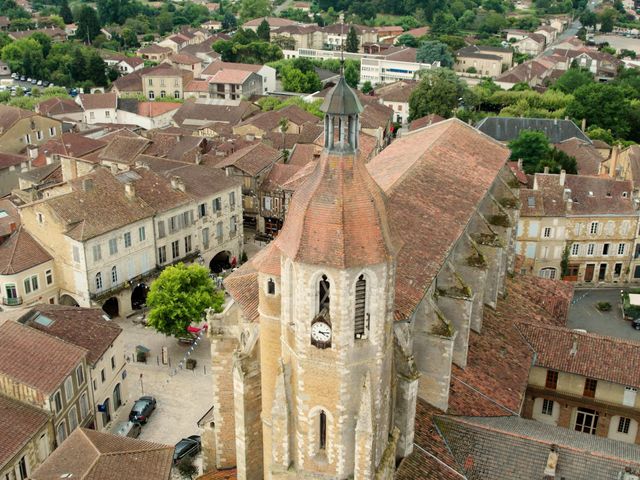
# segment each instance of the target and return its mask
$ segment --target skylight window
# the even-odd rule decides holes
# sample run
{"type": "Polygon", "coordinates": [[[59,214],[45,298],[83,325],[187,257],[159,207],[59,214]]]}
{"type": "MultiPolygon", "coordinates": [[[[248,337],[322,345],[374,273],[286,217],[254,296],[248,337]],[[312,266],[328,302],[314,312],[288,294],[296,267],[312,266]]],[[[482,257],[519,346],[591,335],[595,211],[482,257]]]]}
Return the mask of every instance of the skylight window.
{"type": "Polygon", "coordinates": [[[4,210],[0,210],[0,218],[3,218],[8,217],[8,213],[4,210]]]}
{"type": "Polygon", "coordinates": [[[54,322],[55,321],[41,314],[35,318],[34,322],[42,326],[47,327],[51,326],[54,322]]]}
{"type": "Polygon", "coordinates": [[[536,203],[535,202],[535,197],[528,197],[528,207],[532,208],[535,207],[536,203]]]}

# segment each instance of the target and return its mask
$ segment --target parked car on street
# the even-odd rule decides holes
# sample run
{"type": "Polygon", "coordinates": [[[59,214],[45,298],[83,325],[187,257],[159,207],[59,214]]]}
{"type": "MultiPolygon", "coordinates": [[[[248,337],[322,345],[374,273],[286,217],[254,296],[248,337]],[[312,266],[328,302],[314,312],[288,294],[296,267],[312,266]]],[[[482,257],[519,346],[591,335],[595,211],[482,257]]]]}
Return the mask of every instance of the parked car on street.
{"type": "Polygon", "coordinates": [[[138,422],[144,424],[146,424],[150,415],[152,414],[156,407],[156,399],[151,396],[143,396],[136,400],[129,414],[129,420],[133,422],[138,422]]]}
{"type": "Polygon", "coordinates": [[[141,431],[141,424],[137,422],[128,421],[126,422],[122,422],[118,425],[114,431],[116,435],[126,437],[136,438],[140,435],[141,431]]]}
{"type": "Polygon", "coordinates": [[[631,324],[632,328],[633,328],[636,330],[640,330],[640,318],[633,320],[631,324]]]}
{"type": "Polygon", "coordinates": [[[174,464],[178,462],[183,458],[188,457],[193,457],[199,453],[201,449],[201,437],[198,435],[193,435],[182,439],[176,444],[173,457],[173,462],[174,464]]]}

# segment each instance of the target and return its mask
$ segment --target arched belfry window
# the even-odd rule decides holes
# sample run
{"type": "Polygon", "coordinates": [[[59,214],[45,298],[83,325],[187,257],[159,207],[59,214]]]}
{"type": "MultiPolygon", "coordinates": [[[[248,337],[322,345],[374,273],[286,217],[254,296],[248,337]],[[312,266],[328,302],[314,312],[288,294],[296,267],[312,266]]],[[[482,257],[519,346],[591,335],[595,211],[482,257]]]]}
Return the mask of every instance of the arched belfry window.
{"type": "Polygon", "coordinates": [[[354,337],[357,339],[361,339],[366,338],[369,326],[366,316],[366,280],[364,275],[360,275],[355,286],[355,300],[354,323],[354,337]]]}
{"type": "Polygon", "coordinates": [[[319,417],[319,450],[326,450],[326,438],[327,422],[326,413],[323,411],[321,411],[319,417]]]}
{"type": "Polygon", "coordinates": [[[318,313],[322,312],[325,308],[329,311],[330,303],[330,283],[326,275],[323,275],[319,282],[319,294],[318,313]]]}
{"type": "Polygon", "coordinates": [[[269,278],[268,282],[267,283],[267,293],[271,295],[274,295],[275,293],[275,283],[272,278],[269,278]]]}

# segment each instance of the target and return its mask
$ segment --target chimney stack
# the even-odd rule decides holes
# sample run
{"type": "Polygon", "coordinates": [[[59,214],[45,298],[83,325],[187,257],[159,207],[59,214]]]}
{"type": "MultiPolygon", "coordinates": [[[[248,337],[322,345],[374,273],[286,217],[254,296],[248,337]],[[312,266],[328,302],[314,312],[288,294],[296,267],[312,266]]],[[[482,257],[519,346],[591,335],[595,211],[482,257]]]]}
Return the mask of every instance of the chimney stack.
{"type": "Polygon", "coordinates": [[[583,118],[582,121],[581,126],[581,130],[584,132],[586,129],[586,118],[583,118]]]}
{"type": "Polygon", "coordinates": [[[171,186],[174,190],[178,190],[182,192],[185,192],[185,186],[183,180],[178,176],[173,176],[171,179],[171,186]]]}
{"type": "Polygon", "coordinates": [[[556,471],[558,460],[558,449],[556,445],[552,445],[548,457],[544,472],[544,479],[547,480],[556,479],[556,471]]]}
{"type": "Polygon", "coordinates": [[[549,174],[549,167],[547,166],[544,167],[544,172],[542,173],[546,174],[549,174]]]}
{"type": "Polygon", "coordinates": [[[116,163],[112,163],[110,166],[111,173],[114,175],[116,175],[118,172],[119,171],[118,166],[116,163]]]}
{"type": "Polygon", "coordinates": [[[566,172],[563,168],[560,172],[559,178],[559,182],[561,186],[563,186],[565,185],[566,177],[566,172]]]}
{"type": "Polygon", "coordinates": [[[39,151],[38,147],[33,145],[29,145],[27,148],[28,157],[31,161],[32,160],[36,159],[39,153],[39,151]]]}
{"type": "Polygon", "coordinates": [[[131,182],[125,184],[125,195],[129,200],[133,200],[135,197],[135,186],[133,182],[131,182]]]}
{"type": "Polygon", "coordinates": [[[82,180],[82,187],[83,191],[88,192],[92,190],[93,188],[93,183],[92,179],[88,178],[82,180]]]}
{"type": "Polygon", "coordinates": [[[523,169],[523,159],[521,158],[520,157],[517,161],[517,166],[518,170],[522,171],[523,169]]]}
{"type": "Polygon", "coordinates": [[[577,353],[578,347],[578,338],[577,334],[574,333],[572,336],[572,347],[570,351],[570,355],[574,357],[577,353]]]}
{"type": "Polygon", "coordinates": [[[609,176],[613,178],[617,178],[617,171],[616,173],[617,167],[618,159],[620,152],[620,146],[616,144],[613,147],[611,151],[609,165],[609,176]]]}

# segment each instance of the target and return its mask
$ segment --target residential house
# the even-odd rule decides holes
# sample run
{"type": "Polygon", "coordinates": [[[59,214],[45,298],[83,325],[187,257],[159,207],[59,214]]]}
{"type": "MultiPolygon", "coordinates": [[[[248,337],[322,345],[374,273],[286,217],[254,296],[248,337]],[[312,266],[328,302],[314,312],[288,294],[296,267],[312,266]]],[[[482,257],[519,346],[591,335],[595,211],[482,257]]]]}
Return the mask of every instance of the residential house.
{"type": "Polygon", "coordinates": [[[19,323],[35,329],[87,350],[87,365],[89,376],[91,405],[96,405],[97,411],[94,426],[96,430],[105,431],[110,425],[112,421],[128,401],[129,396],[124,347],[124,340],[121,327],[113,322],[106,320],[105,313],[102,309],[91,309],[72,306],[40,304],[36,305],[18,319],[19,323]]]}
{"type": "Polygon", "coordinates": [[[314,24],[295,24],[278,28],[276,32],[271,32],[271,42],[279,41],[283,46],[286,43],[281,39],[290,39],[291,43],[289,50],[302,49],[322,49],[324,45],[324,35],[321,27],[314,24]]]}
{"type": "Polygon", "coordinates": [[[160,63],[166,59],[174,51],[168,47],[164,47],[156,44],[152,44],[145,47],[139,48],[136,52],[137,55],[141,56],[144,60],[148,60],[160,63]]]}
{"type": "Polygon", "coordinates": [[[16,40],[23,39],[29,37],[35,33],[42,33],[50,38],[54,42],[63,42],[67,40],[67,33],[63,30],[57,27],[51,27],[43,28],[39,28],[31,30],[15,31],[7,32],[7,34],[12,40],[16,40]]]}
{"type": "Polygon", "coordinates": [[[9,27],[11,22],[9,18],[6,16],[0,16],[0,30],[4,31],[8,30],[9,27]]]}
{"type": "Polygon", "coordinates": [[[110,92],[111,93],[88,94],[79,94],[76,101],[82,108],[84,112],[84,122],[88,124],[105,123],[118,123],[117,112],[117,103],[118,99],[116,93],[110,92]]]}
{"type": "Polygon", "coordinates": [[[6,321],[0,327],[0,393],[19,401],[29,404],[51,414],[55,436],[55,445],[59,446],[78,426],[92,426],[94,421],[94,410],[90,400],[89,385],[86,360],[87,350],[13,321],[6,321]]]}
{"type": "Polygon", "coordinates": [[[637,395],[640,384],[634,368],[628,368],[640,361],[640,343],[561,327],[523,323],[517,328],[536,353],[535,362],[530,371],[523,413],[523,417],[530,418],[546,424],[562,427],[586,434],[632,444],[640,444],[640,399],[637,395]]]}
{"type": "Polygon", "coordinates": [[[522,54],[527,54],[535,57],[542,53],[546,44],[546,38],[544,35],[536,33],[528,33],[527,35],[520,39],[512,43],[513,48],[518,52],[522,54]]]}
{"type": "Polygon", "coordinates": [[[187,53],[182,49],[180,53],[172,54],[162,62],[174,67],[191,72],[194,78],[200,78],[202,71],[202,59],[194,55],[187,53]]]}
{"type": "Polygon", "coordinates": [[[531,32],[526,30],[518,29],[505,29],[503,31],[508,42],[521,40],[527,37],[531,32]]]}
{"type": "Polygon", "coordinates": [[[187,99],[191,98],[200,99],[205,99],[209,98],[209,84],[207,80],[191,80],[184,89],[184,98],[187,99]]]}
{"type": "Polygon", "coordinates": [[[181,261],[197,261],[209,266],[212,271],[219,271],[223,268],[228,268],[233,258],[237,264],[243,249],[241,189],[241,182],[217,169],[201,165],[183,163],[144,155],[139,158],[136,168],[117,175],[118,180],[136,191],[136,195],[155,208],[154,227],[156,264],[161,267],[181,261]]]}
{"type": "Polygon", "coordinates": [[[110,480],[116,478],[135,478],[139,480],[170,480],[172,471],[174,446],[165,445],[99,432],[81,427],[74,432],[64,444],[56,450],[30,478],[34,480],[49,480],[62,478],[66,475],[70,478],[101,480],[110,480]],[[84,452],[81,459],[78,452],[84,452]]]}
{"type": "Polygon", "coordinates": [[[43,302],[58,303],[58,286],[53,257],[21,226],[17,226],[14,231],[0,246],[0,284],[3,310],[43,302]]]}
{"type": "Polygon", "coordinates": [[[209,20],[201,25],[201,27],[213,32],[217,32],[221,30],[222,30],[222,22],[218,20],[209,20]]]}
{"type": "Polygon", "coordinates": [[[263,20],[266,20],[269,25],[271,32],[277,31],[279,28],[298,24],[298,22],[284,18],[276,17],[260,17],[248,21],[243,24],[241,28],[257,31],[258,26],[262,23],[263,20]]]}
{"type": "Polygon", "coordinates": [[[53,428],[50,414],[44,410],[35,407],[29,404],[15,400],[0,393],[0,443],[3,447],[0,451],[0,477],[4,480],[26,480],[42,463],[54,448],[54,441],[53,428]]]}
{"type": "Polygon", "coordinates": [[[510,89],[519,83],[525,83],[532,87],[541,86],[546,78],[550,77],[555,68],[555,63],[551,60],[543,57],[539,57],[533,60],[526,61],[506,71],[494,79],[495,83],[504,89],[510,89]]]}
{"type": "Polygon", "coordinates": [[[323,37],[323,48],[328,50],[341,51],[346,44],[347,35],[352,27],[355,31],[358,39],[359,51],[362,51],[362,45],[365,43],[373,43],[378,41],[378,32],[375,27],[371,27],[359,25],[345,25],[338,23],[333,24],[322,27],[323,37]]]}
{"type": "MultiPolygon", "coordinates": [[[[154,209],[146,203],[120,182],[105,168],[95,168],[95,162],[84,162],[68,157],[61,157],[64,184],[48,197],[24,205],[21,210],[21,218],[25,229],[48,251],[55,252],[55,268],[60,294],[59,303],[87,307],[99,305],[112,317],[131,312],[131,304],[132,286],[142,282],[156,270],[153,222],[154,209]]],[[[121,158],[116,149],[111,149],[109,154],[121,158]]],[[[122,146],[128,149],[131,145],[127,144],[122,146]]]]}
{"type": "Polygon", "coordinates": [[[586,136],[574,122],[569,120],[530,118],[500,117],[488,117],[477,123],[476,128],[480,131],[500,142],[507,143],[517,138],[522,131],[531,130],[541,131],[545,134],[551,143],[558,144],[567,140],[574,138],[583,142],[591,143],[590,139],[586,136]]]}
{"type": "MultiPolygon", "coordinates": [[[[213,62],[220,60],[221,56],[218,52],[215,52],[212,48],[212,40],[210,39],[203,42],[195,44],[182,48],[179,52],[179,54],[188,54],[196,57],[200,59],[204,68],[213,62]]],[[[196,77],[200,77],[199,73],[196,77]]]]}
{"type": "Polygon", "coordinates": [[[240,149],[217,163],[217,167],[223,169],[229,177],[236,178],[242,181],[242,208],[244,225],[256,228],[260,232],[264,232],[263,218],[260,214],[261,210],[259,190],[274,164],[283,162],[283,153],[261,142],[240,149]]]}
{"type": "Polygon", "coordinates": [[[116,68],[120,73],[125,75],[140,70],[144,67],[144,60],[140,58],[136,57],[125,57],[116,64],[116,68]]]}
{"type": "Polygon", "coordinates": [[[394,113],[394,121],[403,124],[407,124],[409,117],[409,99],[413,91],[417,85],[417,81],[409,80],[405,80],[385,85],[375,89],[375,96],[380,99],[382,104],[392,109],[394,113]]]}
{"type": "Polygon", "coordinates": [[[562,151],[571,157],[576,158],[577,170],[577,174],[595,176],[600,173],[604,159],[594,144],[577,138],[572,138],[563,141],[555,145],[555,148],[562,151]]]}
{"type": "Polygon", "coordinates": [[[558,30],[548,25],[543,25],[534,30],[534,34],[539,34],[544,36],[546,40],[546,44],[548,45],[554,42],[558,34],[558,30]]]}
{"type": "Polygon", "coordinates": [[[301,10],[304,12],[309,12],[311,8],[311,3],[309,2],[301,1],[297,1],[293,3],[293,8],[296,9],[301,10]]]}
{"type": "Polygon", "coordinates": [[[26,156],[0,152],[0,196],[8,195],[15,187],[16,188],[19,182],[19,176],[22,171],[29,171],[31,160],[26,156]]]}
{"type": "Polygon", "coordinates": [[[8,65],[4,62],[0,61],[0,77],[8,77],[12,74],[11,70],[8,65]]]}
{"type": "Polygon", "coordinates": [[[215,99],[237,101],[244,99],[246,100],[250,98],[254,95],[261,95],[263,92],[262,77],[259,75],[250,71],[240,70],[220,69],[214,76],[209,79],[209,97],[215,99]]]}
{"type": "Polygon", "coordinates": [[[470,54],[472,59],[474,54],[479,55],[487,55],[493,57],[499,57],[501,62],[501,67],[499,71],[509,69],[513,63],[513,51],[509,48],[495,47],[480,45],[472,45],[459,49],[456,53],[456,58],[463,59],[470,54]]]}
{"type": "Polygon", "coordinates": [[[182,105],[181,103],[165,102],[142,102],[136,99],[130,98],[119,98],[118,104],[117,118],[120,123],[128,125],[135,125],[146,130],[166,127],[172,125],[172,120],[173,116],[182,105]]]}
{"type": "Polygon", "coordinates": [[[264,229],[258,232],[272,238],[276,236],[282,227],[286,214],[293,190],[287,188],[286,184],[304,167],[296,164],[287,164],[277,163],[272,166],[270,171],[263,181],[258,190],[258,197],[260,208],[260,215],[262,219],[259,224],[264,225],[264,229]]]}
{"type": "MultiPolygon", "coordinates": [[[[392,123],[394,119],[394,112],[391,108],[376,102],[367,102],[365,105],[360,117],[361,127],[361,132],[366,137],[372,137],[374,141],[373,153],[376,154],[386,147],[391,140],[393,131],[392,123]]],[[[361,144],[360,148],[361,152],[365,151],[365,145],[361,144]]]]}
{"type": "Polygon", "coordinates": [[[174,53],[178,53],[179,50],[190,44],[191,38],[181,33],[167,37],[166,39],[165,39],[157,43],[158,46],[168,48],[174,53]]]}
{"type": "Polygon", "coordinates": [[[262,85],[263,89],[261,93],[273,92],[276,91],[276,73],[275,69],[266,65],[261,65],[236,63],[216,61],[210,64],[202,73],[202,78],[209,80],[213,78],[216,74],[222,70],[232,71],[235,72],[233,75],[241,76],[240,71],[248,72],[252,72],[262,77],[262,85]]]}
{"type": "Polygon", "coordinates": [[[305,124],[315,124],[319,123],[318,117],[294,105],[292,105],[282,109],[263,112],[248,118],[242,122],[233,126],[233,134],[252,137],[261,139],[270,133],[300,133],[305,124]],[[286,130],[282,131],[283,125],[286,126],[286,130]],[[283,124],[283,119],[286,120],[283,124]]]}
{"type": "Polygon", "coordinates": [[[412,121],[409,125],[409,131],[413,131],[419,129],[430,126],[431,125],[445,120],[446,119],[436,114],[429,114],[425,116],[412,121]]]}
{"type": "Polygon", "coordinates": [[[5,105],[0,105],[0,152],[12,154],[18,154],[24,152],[30,146],[38,146],[53,138],[59,138],[62,133],[62,126],[59,120],[36,114],[35,112],[5,105]]]}
{"type": "Polygon", "coordinates": [[[193,72],[163,64],[162,64],[148,70],[141,74],[143,95],[150,100],[157,98],[173,97],[171,98],[183,98],[183,88],[193,79],[193,72]]]}
{"type": "Polygon", "coordinates": [[[634,253],[639,214],[636,203],[632,197],[633,189],[631,181],[618,181],[608,178],[568,175],[563,172],[559,174],[535,174],[533,188],[520,190],[521,213],[518,225],[516,251],[525,257],[521,272],[548,278],[561,278],[581,284],[610,284],[637,281],[640,277],[640,266],[637,270],[634,253]],[[563,270],[562,262],[568,263],[563,270]]]}
{"type": "Polygon", "coordinates": [[[477,49],[472,46],[461,48],[456,53],[456,62],[453,69],[457,72],[462,72],[472,74],[478,74],[484,77],[489,77],[494,78],[502,73],[502,57],[490,53],[486,53],[477,49]]]}
{"type": "Polygon", "coordinates": [[[568,70],[573,65],[590,71],[600,81],[605,81],[616,77],[619,69],[624,63],[609,53],[589,50],[585,51],[577,50],[554,49],[554,56],[562,58],[557,68],[561,70],[568,70]]]}
{"type": "Polygon", "coordinates": [[[393,44],[396,38],[404,33],[402,26],[383,26],[381,27],[377,27],[378,41],[384,43],[393,44]]]}
{"type": "Polygon", "coordinates": [[[624,149],[614,146],[611,151],[611,155],[603,162],[601,171],[600,173],[606,174],[612,178],[628,180],[632,181],[634,186],[634,191],[638,191],[640,184],[640,146],[636,145],[632,145],[624,149]]]}
{"type": "Polygon", "coordinates": [[[248,102],[242,101],[237,105],[222,105],[199,103],[192,101],[185,101],[178,111],[174,114],[173,121],[175,125],[183,128],[196,129],[210,124],[237,125],[260,108],[248,102]]]}
{"type": "Polygon", "coordinates": [[[64,120],[68,121],[81,122],[84,118],[82,106],[70,99],[52,97],[37,104],[35,108],[36,113],[63,121],[64,120]]]}

